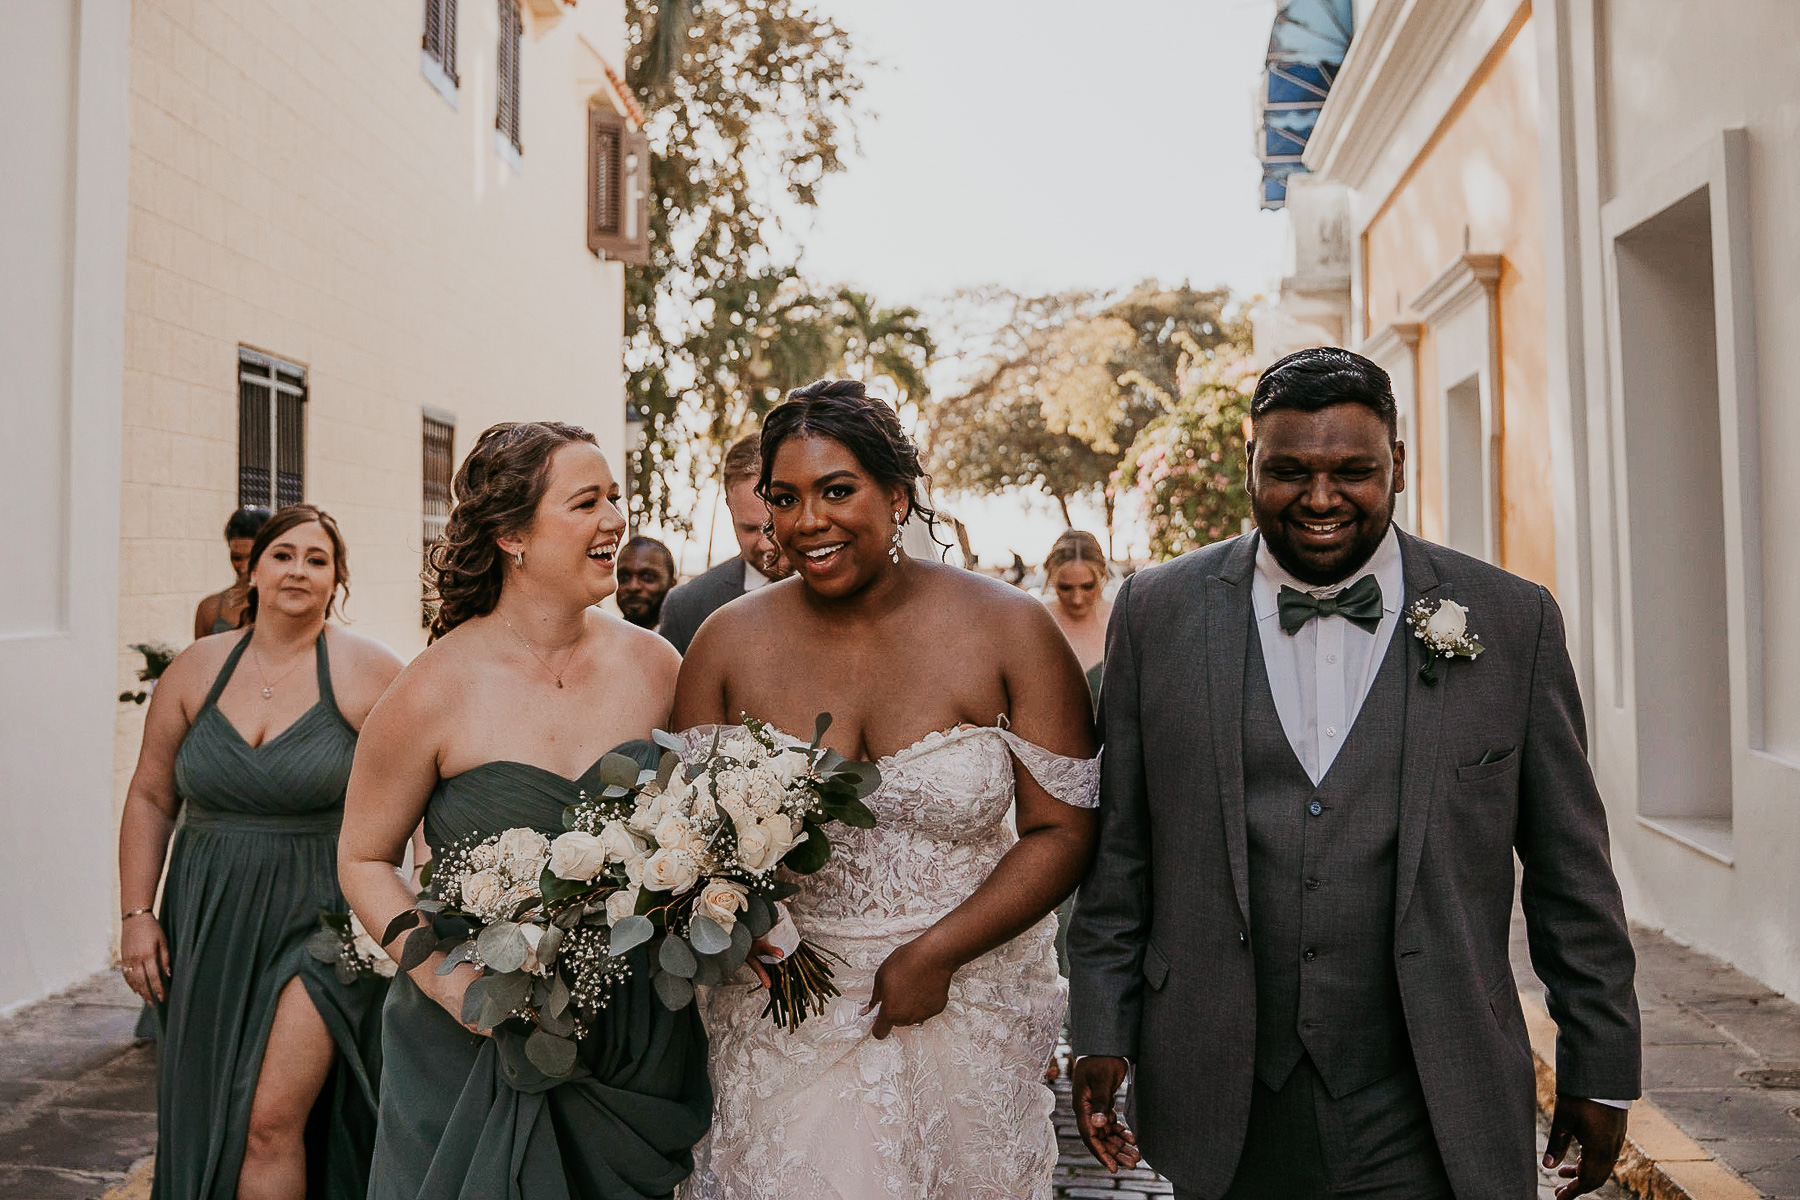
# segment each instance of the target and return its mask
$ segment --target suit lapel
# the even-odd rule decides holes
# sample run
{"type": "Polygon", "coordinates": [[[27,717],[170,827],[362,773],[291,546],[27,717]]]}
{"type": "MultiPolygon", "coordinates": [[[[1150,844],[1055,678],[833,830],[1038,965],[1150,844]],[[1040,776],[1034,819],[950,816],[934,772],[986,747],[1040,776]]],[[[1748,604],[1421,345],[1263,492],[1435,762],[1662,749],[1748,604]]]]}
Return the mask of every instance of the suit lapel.
{"type": "MultiPolygon", "coordinates": [[[[1437,685],[1427,685],[1418,677],[1422,651],[1411,643],[1416,639],[1403,617],[1393,636],[1407,640],[1406,711],[1403,741],[1395,916],[1395,931],[1404,917],[1416,882],[1434,789],[1443,716],[1449,672],[1439,669],[1437,685]]],[[[1406,587],[1403,609],[1436,591],[1441,583],[1426,544],[1402,532],[1400,538],[1406,587]]]]}
{"type": "Polygon", "coordinates": [[[1215,767],[1228,855],[1241,915],[1248,922],[1250,912],[1244,778],[1242,748],[1243,689],[1248,637],[1250,629],[1251,580],[1259,534],[1241,538],[1219,573],[1206,578],[1207,652],[1205,661],[1215,767]]]}

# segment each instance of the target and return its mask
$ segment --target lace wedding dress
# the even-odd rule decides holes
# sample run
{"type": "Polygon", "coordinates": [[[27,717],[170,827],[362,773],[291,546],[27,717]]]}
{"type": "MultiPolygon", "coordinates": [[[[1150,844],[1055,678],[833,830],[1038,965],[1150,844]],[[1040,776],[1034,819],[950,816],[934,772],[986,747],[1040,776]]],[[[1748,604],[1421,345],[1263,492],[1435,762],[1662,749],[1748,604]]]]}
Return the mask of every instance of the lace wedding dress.
{"type": "Polygon", "coordinates": [[[842,996],[791,1035],[762,1016],[767,996],[757,985],[732,982],[702,995],[716,1101],[713,1130],[683,1195],[688,1200],[1010,1200],[1048,1197],[1058,1151],[1052,1124],[1053,1095],[1042,1079],[1060,1029],[1066,989],[1056,970],[1054,915],[955,973],[945,1011],[918,1026],[897,1028],[883,1041],[870,1036],[874,1015],[862,1015],[877,969],[893,950],[921,933],[974,892],[1013,843],[1014,757],[1055,798],[1083,808],[1097,804],[1098,761],[1060,757],[1000,727],[965,727],[928,737],[879,763],[882,785],[867,801],[880,823],[871,831],[832,826],[833,856],[788,903],[801,935],[846,960],[833,964],[842,996]]]}

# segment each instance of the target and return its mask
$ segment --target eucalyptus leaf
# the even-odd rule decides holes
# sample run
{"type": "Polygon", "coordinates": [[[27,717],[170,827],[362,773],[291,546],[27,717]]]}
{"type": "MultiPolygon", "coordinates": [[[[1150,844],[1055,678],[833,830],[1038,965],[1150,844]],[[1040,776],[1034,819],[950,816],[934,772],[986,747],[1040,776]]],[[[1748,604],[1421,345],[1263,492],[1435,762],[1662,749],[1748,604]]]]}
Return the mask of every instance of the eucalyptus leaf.
{"type": "Polygon", "coordinates": [[[831,849],[829,841],[816,825],[809,822],[806,827],[806,839],[787,853],[781,864],[796,874],[807,875],[818,871],[829,860],[831,849]]]}
{"type": "Polygon", "coordinates": [[[822,777],[830,777],[847,761],[844,755],[833,749],[826,748],[820,757],[814,768],[814,773],[822,777]]]}
{"type": "Polygon", "coordinates": [[[310,956],[321,963],[332,964],[340,962],[343,945],[341,936],[329,929],[320,929],[309,935],[304,944],[310,956]]]}
{"type": "Polygon", "coordinates": [[[815,733],[812,743],[812,748],[816,749],[821,743],[833,720],[832,715],[828,712],[822,712],[816,717],[815,728],[815,733]]]}
{"type": "Polygon", "coordinates": [[[498,972],[506,973],[518,971],[524,964],[529,948],[515,922],[501,921],[489,925],[483,928],[477,938],[478,949],[483,962],[498,972]]]}
{"type": "Polygon", "coordinates": [[[704,916],[695,916],[690,923],[689,935],[695,950],[703,954],[719,954],[730,946],[731,938],[724,928],[711,918],[704,916]]]}
{"type": "Polygon", "coordinates": [[[663,939],[657,958],[662,970],[685,979],[692,979],[697,969],[697,961],[686,940],[676,934],[670,934],[663,939]]]}
{"type": "Polygon", "coordinates": [[[698,959],[698,964],[692,982],[696,987],[707,986],[718,986],[729,977],[719,956],[705,956],[698,959]]]}
{"type": "Polygon", "coordinates": [[[686,741],[677,735],[661,729],[654,729],[651,735],[651,740],[657,745],[678,755],[685,754],[687,747],[686,741]]]}
{"type": "Polygon", "coordinates": [[[541,1009],[547,1001],[550,985],[548,980],[540,976],[534,978],[530,989],[529,1002],[532,1007],[541,1009]]]}
{"type": "Polygon", "coordinates": [[[460,1012],[460,1019],[464,1025],[478,1024],[480,1015],[485,1007],[491,985],[491,977],[483,976],[473,980],[465,991],[460,1012]]]}
{"type": "Polygon", "coordinates": [[[753,939],[764,935],[772,928],[776,920],[772,903],[761,893],[752,893],[748,899],[748,908],[739,923],[747,927],[750,935],[753,939]]]}
{"type": "Polygon", "coordinates": [[[428,886],[434,877],[435,867],[435,860],[427,860],[423,865],[420,872],[420,881],[421,887],[428,886]]]}
{"type": "Polygon", "coordinates": [[[828,815],[852,827],[864,829],[873,829],[878,823],[874,815],[860,799],[852,798],[840,798],[827,803],[825,809],[828,815]]]}
{"type": "Polygon", "coordinates": [[[489,984],[485,994],[480,1023],[483,1028],[492,1029],[507,1019],[511,1012],[521,1007],[527,1002],[533,978],[518,971],[488,976],[489,984]]]}
{"type": "Polygon", "coordinates": [[[662,755],[656,775],[656,781],[660,789],[666,789],[683,763],[680,754],[670,750],[662,755]]]}
{"type": "Polygon", "coordinates": [[[347,962],[341,959],[334,964],[334,974],[340,984],[347,986],[353,985],[358,977],[358,971],[347,962]]]}
{"type": "Polygon", "coordinates": [[[381,939],[381,944],[385,947],[389,945],[405,931],[414,927],[421,918],[417,910],[409,908],[394,917],[388,926],[381,939]]]}
{"type": "Polygon", "coordinates": [[[543,1007],[543,1012],[555,1015],[566,1013],[571,997],[569,988],[560,973],[556,973],[551,976],[549,991],[543,1007]]]}
{"type": "Polygon", "coordinates": [[[768,882],[767,893],[771,901],[780,901],[791,897],[801,890],[799,884],[789,881],[776,879],[768,882]]]}
{"type": "Polygon", "coordinates": [[[430,914],[440,913],[446,907],[442,900],[430,898],[417,900],[416,907],[419,911],[430,914]]]}
{"type": "Polygon", "coordinates": [[[456,942],[443,961],[436,969],[436,974],[441,975],[449,974],[458,965],[469,960],[474,952],[476,945],[475,940],[471,938],[456,942]]]}
{"type": "Polygon", "coordinates": [[[615,956],[622,955],[648,940],[655,933],[655,927],[647,917],[635,914],[624,918],[612,926],[610,942],[610,952],[615,956]]]}
{"type": "Polygon", "coordinates": [[[565,1008],[561,1013],[552,1013],[546,1008],[539,1008],[539,1025],[546,1032],[561,1037],[573,1035],[576,1025],[575,1016],[565,1008]]]}
{"type": "Polygon", "coordinates": [[[544,931],[540,939],[536,952],[539,963],[548,966],[553,964],[564,936],[562,929],[553,925],[544,931]]]}
{"type": "Polygon", "coordinates": [[[753,940],[750,930],[741,920],[732,930],[730,946],[719,957],[720,962],[727,975],[734,973],[742,966],[749,954],[753,940]]]}
{"type": "Polygon", "coordinates": [[[607,785],[601,792],[601,798],[614,800],[623,798],[631,794],[631,788],[623,785],[607,785]]]}
{"type": "Polygon", "coordinates": [[[659,998],[665,1007],[673,1011],[679,1011],[691,1003],[694,997],[693,987],[689,980],[664,971],[654,977],[654,986],[659,998]]]}
{"type": "Polygon", "coordinates": [[[640,767],[636,760],[626,755],[615,753],[609,753],[602,758],[599,767],[599,780],[608,787],[634,788],[637,784],[640,767]]]}
{"type": "Polygon", "coordinates": [[[410,971],[423,964],[437,947],[439,939],[431,925],[427,923],[417,928],[406,938],[399,961],[400,970],[410,971]]]}

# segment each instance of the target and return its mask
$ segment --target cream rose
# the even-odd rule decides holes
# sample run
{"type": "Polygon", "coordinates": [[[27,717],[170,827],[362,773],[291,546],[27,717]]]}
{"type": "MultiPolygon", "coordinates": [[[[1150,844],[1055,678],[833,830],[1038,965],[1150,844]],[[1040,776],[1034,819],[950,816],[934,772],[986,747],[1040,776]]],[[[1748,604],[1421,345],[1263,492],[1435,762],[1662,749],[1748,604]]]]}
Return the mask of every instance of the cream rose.
{"type": "Polygon", "coordinates": [[[527,973],[540,974],[545,973],[545,966],[538,961],[537,952],[544,930],[542,926],[530,923],[522,923],[517,928],[527,944],[527,952],[525,961],[521,969],[527,973]]]}
{"type": "Polygon", "coordinates": [[[625,821],[629,829],[649,837],[671,807],[668,796],[659,793],[652,795],[638,797],[632,816],[625,821]]]}
{"type": "Polygon", "coordinates": [[[541,861],[547,859],[549,852],[549,841],[544,835],[531,828],[517,827],[506,830],[500,835],[495,844],[495,850],[502,860],[534,859],[541,861]]]}
{"type": "Polygon", "coordinates": [[[678,849],[664,849],[653,853],[644,864],[642,886],[653,891],[681,894],[691,888],[699,878],[699,868],[692,855],[678,849]]]}
{"type": "Polygon", "coordinates": [[[477,870],[491,868],[498,865],[500,858],[492,843],[484,843],[470,849],[467,856],[467,861],[470,867],[477,870]]]}
{"type": "Polygon", "coordinates": [[[747,765],[758,763],[768,755],[766,749],[749,731],[739,728],[723,738],[719,747],[719,753],[747,765]]]}
{"type": "Polygon", "coordinates": [[[675,813],[668,813],[655,826],[654,835],[657,845],[664,849],[690,849],[696,833],[687,817],[675,813]]]}
{"type": "Polygon", "coordinates": [[[790,788],[799,780],[808,775],[810,770],[810,756],[802,750],[791,748],[783,751],[772,759],[768,765],[783,788],[790,788]]]}
{"type": "Polygon", "coordinates": [[[688,787],[687,808],[696,819],[705,820],[714,816],[717,811],[717,805],[710,776],[702,775],[693,781],[688,787]]]}
{"type": "Polygon", "coordinates": [[[740,884],[726,880],[714,879],[709,882],[701,892],[694,909],[694,914],[709,917],[729,933],[737,922],[737,913],[747,910],[749,889],[740,884]]]}
{"type": "Polygon", "coordinates": [[[585,882],[590,881],[602,871],[608,856],[606,847],[601,838],[582,831],[569,831],[560,835],[550,844],[548,865],[551,872],[560,879],[585,882]]]}
{"type": "Polygon", "coordinates": [[[606,914],[609,924],[615,924],[634,913],[637,905],[641,889],[636,884],[614,891],[606,900],[606,914]]]}
{"type": "Polygon", "coordinates": [[[396,975],[398,968],[397,964],[369,934],[357,915],[353,911],[350,915],[351,932],[354,946],[358,954],[371,961],[374,971],[383,978],[391,978],[396,975]]]}
{"type": "Polygon", "coordinates": [[[507,887],[496,869],[490,868],[476,871],[466,876],[461,885],[462,907],[476,915],[491,919],[498,911],[506,896],[507,887]]]}
{"type": "Polygon", "coordinates": [[[624,861],[625,869],[629,883],[635,887],[642,883],[645,865],[649,857],[641,852],[624,861]]]}
{"type": "Polygon", "coordinates": [[[1466,631],[1468,609],[1454,601],[1445,599],[1426,622],[1425,633],[1434,640],[1446,643],[1453,642],[1463,637],[1466,631]]]}
{"type": "Polygon", "coordinates": [[[641,855],[645,845],[618,820],[606,822],[598,837],[598,841],[604,853],[606,861],[625,862],[641,855]]]}

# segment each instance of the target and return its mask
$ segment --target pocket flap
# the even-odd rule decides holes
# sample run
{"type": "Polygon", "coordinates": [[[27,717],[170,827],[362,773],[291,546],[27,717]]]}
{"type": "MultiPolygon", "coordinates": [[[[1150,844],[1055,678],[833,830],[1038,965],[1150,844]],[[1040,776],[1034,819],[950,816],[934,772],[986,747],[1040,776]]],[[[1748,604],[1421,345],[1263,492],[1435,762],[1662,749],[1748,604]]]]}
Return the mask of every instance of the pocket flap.
{"type": "Polygon", "coordinates": [[[1169,962],[1152,941],[1146,944],[1142,970],[1145,978],[1151,988],[1160,991],[1166,983],[1170,968],[1169,962]]]}
{"type": "Polygon", "coordinates": [[[1459,783],[1473,783],[1497,777],[1515,770],[1519,764],[1519,754],[1518,747],[1514,746],[1498,758],[1492,761],[1457,767],[1456,778],[1459,783]]]}

